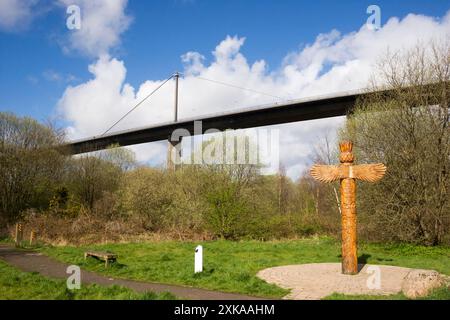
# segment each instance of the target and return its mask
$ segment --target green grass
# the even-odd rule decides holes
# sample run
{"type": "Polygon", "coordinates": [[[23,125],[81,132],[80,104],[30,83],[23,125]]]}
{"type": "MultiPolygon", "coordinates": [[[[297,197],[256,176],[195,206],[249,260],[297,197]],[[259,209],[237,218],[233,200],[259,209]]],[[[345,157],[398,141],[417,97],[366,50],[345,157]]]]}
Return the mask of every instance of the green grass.
{"type": "MultiPolygon", "coordinates": [[[[120,278],[193,286],[202,288],[267,297],[279,298],[286,295],[288,291],[267,283],[257,278],[255,273],[265,268],[282,265],[340,261],[340,244],[333,239],[321,238],[300,240],[264,242],[252,241],[214,241],[201,243],[204,248],[204,272],[200,274],[193,273],[194,249],[199,242],[156,242],[98,245],[77,247],[40,247],[42,252],[59,260],[96,272],[120,278]],[[105,269],[102,263],[93,259],[83,260],[83,252],[88,249],[99,250],[108,250],[118,254],[118,263],[112,265],[111,268],[105,269]]],[[[366,263],[391,265],[415,268],[433,269],[445,274],[450,275],[450,247],[427,247],[407,245],[363,244],[359,245],[359,255],[366,263]]]]}
{"type": "Polygon", "coordinates": [[[65,281],[48,279],[36,273],[30,273],[22,272],[0,260],[0,300],[28,300],[32,299],[41,300],[78,300],[82,299],[97,300],[111,300],[116,299],[125,300],[132,299],[145,300],[168,299],[174,299],[175,297],[168,293],[155,294],[151,292],[142,294],[138,294],[131,290],[123,287],[117,286],[103,287],[95,284],[86,286],[82,285],[80,290],[71,290],[67,289],[65,281]]]}
{"type": "MultiPolygon", "coordinates": [[[[392,295],[385,296],[381,295],[348,295],[335,293],[326,297],[325,300],[409,300],[404,294],[400,293],[392,295]]],[[[450,300],[450,289],[447,287],[442,287],[431,292],[428,296],[416,299],[419,300],[450,300]]]]}

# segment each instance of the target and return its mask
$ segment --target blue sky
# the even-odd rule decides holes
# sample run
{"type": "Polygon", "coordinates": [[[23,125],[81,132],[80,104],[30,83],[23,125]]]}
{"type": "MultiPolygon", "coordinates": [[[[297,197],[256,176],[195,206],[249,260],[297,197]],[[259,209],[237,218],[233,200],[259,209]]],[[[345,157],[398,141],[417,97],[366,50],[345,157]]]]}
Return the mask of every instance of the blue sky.
{"type": "MultiPolygon", "coordinates": [[[[39,120],[56,119],[57,123],[67,128],[70,139],[100,134],[177,69],[187,75],[180,80],[180,117],[225,111],[274,101],[250,93],[198,82],[194,77],[198,75],[288,98],[297,98],[364,88],[377,60],[387,49],[404,50],[418,43],[450,37],[450,3],[444,0],[424,1],[348,1],[190,0],[0,0],[0,110],[33,117],[39,120]],[[81,12],[81,30],[68,30],[66,8],[72,4],[79,5],[81,12]],[[366,24],[368,6],[375,4],[381,9],[381,27],[371,31],[366,24]]],[[[314,147],[325,134],[335,135],[335,129],[343,123],[343,118],[330,118],[324,120],[277,126],[280,131],[280,158],[291,177],[298,177],[311,161],[314,147]]],[[[173,90],[169,84],[127,118],[117,130],[172,120],[173,90]]],[[[135,147],[139,160],[157,165],[164,163],[166,143],[154,143],[135,147]]]]}
{"type": "MultiPolygon", "coordinates": [[[[318,34],[336,29],[344,33],[359,29],[367,18],[366,9],[370,4],[378,4],[382,10],[382,24],[391,16],[402,17],[409,13],[417,13],[438,17],[443,16],[449,8],[448,1],[329,1],[316,1],[220,0],[181,0],[129,1],[126,11],[134,18],[129,28],[122,36],[122,44],[114,50],[116,56],[127,61],[127,81],[135,86],[147,79],[164,78],[175,70],[182,70],[181,55],[192,50],[200,52],[210,59],[210,51],[227,35],[239,35],[247,38],[243,52],[249,61],[264,58],[271,68],[277,68],[286,54],[297,49],[306,43],[312,42],[318,34]]],[[[26,30],[18,31],[0,31],[0,110],[36,117],[41,120],[52,115],[56,104],[67,85],[81,83],[90,77],[86,67],[93,58],[74,53],[63,53],[58,42],[70,33],[65,26],[66,15],[63,7],[51,7],[50,1],[43,1],[37,6],[50,7],[48,13],[40,13],[26,30]],[[59,79],[57,75],[73,79],[59,79]]]]}

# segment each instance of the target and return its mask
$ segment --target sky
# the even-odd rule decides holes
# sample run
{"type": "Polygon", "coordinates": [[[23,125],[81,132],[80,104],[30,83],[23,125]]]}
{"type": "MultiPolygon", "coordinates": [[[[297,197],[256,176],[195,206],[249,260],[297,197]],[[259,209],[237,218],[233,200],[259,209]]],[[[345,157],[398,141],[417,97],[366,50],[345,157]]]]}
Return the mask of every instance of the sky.
{"type": "MultiPolygon", "coordinates": [[[[126,0],[0,0],[0,111],[9,111],[21,116],[30,116],[41,121],[49,119],[67,129],[69,140],[101,134],[135,104],[176,71],[181,71],[179,118],[236,110],[246,107],[275,102],[281,99],[295,99],[342,92],[366,87],[377,60],[387,50],[402,50],[421,42],[450,36],[450,3],[444,0],[426,1],[349,1],[189,0],[154,0],[150,1],[126,0]],[[67,23],[73,12],[66,13],[71,4],[80,9],[80,29],[69,29],[67,23]],[[267,96],[199,80],[198,76],[264,92],[267,96]],[[367,12],[369,5],[376,5],[380,10],[380,25],[374,27],[367,23],[373,12],[367,12]]],[[[341,117],[269,127],[280,132],[280,160],[291,178],[298,178],[311,163],[314,150],[326,135],[335,138],[335,131],[345,120],[341,117]]],[[[173,117],[173,83],[168,83],[115,128],[119,130],[171,121],[173,117]]],[[[157,166],[165,164],[167,143],[157,142],[132,147],[139,161],[157,166]]],[[[188,138],[182,145],[189,151],[190,144],[188,138]]]]}

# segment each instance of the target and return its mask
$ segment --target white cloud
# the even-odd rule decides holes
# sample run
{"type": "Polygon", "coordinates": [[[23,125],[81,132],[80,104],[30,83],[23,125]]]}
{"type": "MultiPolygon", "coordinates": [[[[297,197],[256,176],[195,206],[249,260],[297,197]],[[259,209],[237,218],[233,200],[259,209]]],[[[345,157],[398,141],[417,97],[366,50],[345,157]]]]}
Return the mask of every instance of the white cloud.
{"type": "Polygon", "coordinates": [[[46,13],[56,7],[63,10],[64,14],[70,5],[76,5],[80,7],[81,19],[81,29],[67,30],[66,38],[60,41],[64,52],[76,52],[91,57],[97,58],[102,55],[110,54],[110,51],[120,45],[122,33],[127,30],[132,20],[131,16],[127,15],[125,11],[127,6],[128,0],[56,0],[52,2],[36,0],[0,0],[0,31],[21,31],[27,28],[36,17],[46,13]]]}
{"type": "Polygon", "coordinates": [[[16,31],[26,29],[29,25],[35,15],[34,8],[38,0],[2,0],[0,3],[0,30],[7,31],[16,31]]]}
{"type": "Polygon", "coordinates": [[[130,16],[126,14],[125,10],[127,5],[128,0],[94,0],[58,0],[61,5],[66,8],[70,5],[79,5],[81,13],[81,28],[78,30],[68,30],[68,41],[64,41],[64,51],[72,51],[93,57],[98,57],[102,55],[109,54],[112,49],[120,44],[120,37],[123,32],[127,30],[132,20],[130,16]]]}
{"type": "MultiPolygon", "coordinates": [[[[409,47],[419,41],[427,41],[433,38],[447,36],[450,29],[450,12],[440,20],[420,15],[409,15],[402,19],[392,18],[378,31],[369,31],[365,25],[356,32],[342,35],[336,30],[317,36],[315,42],[287,55],[279,70],[269,71],[264,60],[249,63],[240,51],[246,39],[237,37],[228,37],[215,48],[212,61],[208,62],[202,54],[190,51],[181,57],[185,65],[185,77],[180,79],[180,94],[179,119],[194,116],[238,109],[244,107],[277,101],[276,98],[200,80],[196,76],[220,81],[286,98],[299,98],[345,91],[365,87],[377,58],[389,48],[393,50],[409,47]]],[[[103,55],[89,67],[94,79],[78,86],[67,88],[59,103],[59,109],[65,118],[73,124],[70,130],[73,139],[100,134],[125,113],[139,100],[161,84],[163,80],[146,81],[136,89],[126,83],[126,68],[122,61],[103,55]]],[[[333,132],[344,120],[340,117],[276,126],[280,130],[280,158],[290,176],[295,178],[308,167],[314,144],[327,133],[333,132]]],[[[173,116],[173,85],[167,84],[119,125],[115,130],[155,124],[171,120],[173,116]]],[[[153,163],[164,163],[166,156],[163,143],[135,147],[140,160],[149,160],[153,163]]]]}

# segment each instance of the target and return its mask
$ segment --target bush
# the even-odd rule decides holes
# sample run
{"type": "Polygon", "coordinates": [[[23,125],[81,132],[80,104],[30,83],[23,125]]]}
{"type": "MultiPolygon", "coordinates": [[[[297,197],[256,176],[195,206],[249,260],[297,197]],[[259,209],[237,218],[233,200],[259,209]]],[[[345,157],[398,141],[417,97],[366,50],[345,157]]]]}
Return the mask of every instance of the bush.
{"type": "Polygon", "coordinates": [[[5,222],[13,222],[20,218],[20,213],[24,210],[30,208],[46,208],[62,177],[64,158],[54,147],[63,141],[63,136],[50,126],[43,125],[30,118],[21,118],[9,113],[0,113],[0,218],[5,222]]]}
{"type": "Polygon", "coordinates": [[[436,245],[443,242],[450,229],[450,199],[448,193],[450,189],[450,130],[449,126],[450,72],[448,65],[450,54],[449,46],[438,48],[435,44],[428,47],[419,47],[409,52],[388,56],[381,68],[385,88],[394,90],[390,96],[381,93],[373,94],[358,102],[356,109],[342,135],[354,140],[357,159],[361,162],[384,162],[388,169],[385,177],[377,184],[361,184],[358,201],[360,220],[365,226],[363,235],[372,240],[391,240],[430,245],[436,245]]]}

